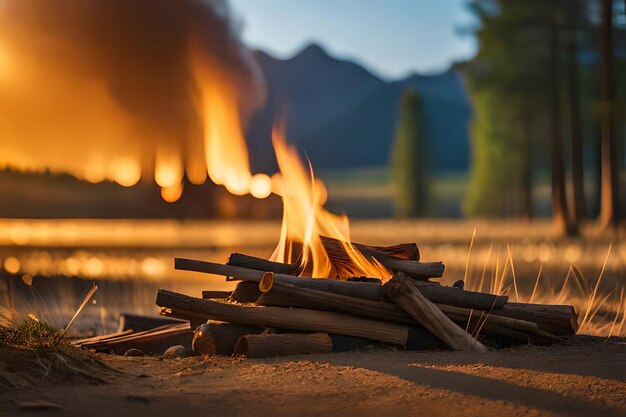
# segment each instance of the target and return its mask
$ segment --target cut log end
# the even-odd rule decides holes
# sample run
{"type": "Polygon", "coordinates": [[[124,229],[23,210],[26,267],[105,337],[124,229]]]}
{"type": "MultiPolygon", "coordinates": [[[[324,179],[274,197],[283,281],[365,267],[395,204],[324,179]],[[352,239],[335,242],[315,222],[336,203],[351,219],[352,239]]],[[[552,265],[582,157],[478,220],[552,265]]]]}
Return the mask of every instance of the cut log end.
{"type": "Polygon", "coordinates": [[[272,272],[266,272],[262,277],[258,284],[258,288],[260,292],[264,294],[265,293],[269,292],[272,288],[274,284],[274,273],[272,272]]]}

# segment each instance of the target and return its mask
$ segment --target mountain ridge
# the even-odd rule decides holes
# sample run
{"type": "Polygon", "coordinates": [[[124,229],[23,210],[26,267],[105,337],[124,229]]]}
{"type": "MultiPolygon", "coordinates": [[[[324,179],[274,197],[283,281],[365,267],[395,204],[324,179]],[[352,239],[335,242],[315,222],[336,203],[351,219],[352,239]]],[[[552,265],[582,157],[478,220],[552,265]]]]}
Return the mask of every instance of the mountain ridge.
{"type": "Polygon", "coordinates": [[[247,133],[254,169],[272,172],[275,168],[271,146],[271,126],[279,118],[286,120],[288,140],[309,157],[316,167],[328,169],[387,165],[395,128],[399,98],[406,88],[412,88],[421,96],[433,143],[434,169],[441,172],[466,170],[468,150],[467,127],[471,113],[471,108],[459,73],[454,68],[435,75],[410,74],[400,80],[386,81],[354,61],[332,57],[320,44],[312,43],[307,45],[291,57],[279,60],[261,49],[253,52],[268,84],[268,101],[252,118],[247,133]]]}

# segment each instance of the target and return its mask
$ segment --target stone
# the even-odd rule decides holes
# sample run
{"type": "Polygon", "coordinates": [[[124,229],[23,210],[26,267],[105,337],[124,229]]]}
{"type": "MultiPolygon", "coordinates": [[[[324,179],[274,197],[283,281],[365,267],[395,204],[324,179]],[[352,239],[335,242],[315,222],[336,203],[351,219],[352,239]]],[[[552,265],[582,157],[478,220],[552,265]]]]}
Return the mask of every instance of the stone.
{"type": "Polygon", "coordinates": [[[174,358],[183,357],[187,356],[186,350],[184,346],[180,345],[170,346],[164,353],[163,356],[165,358],[174,358]]]}
{"type": "Polygon", "coordinates": [[[202,324],[196,328],[193,334],[192,342],[192,346],[193,350],[196,355],[216,355],[217,349],[215,339],[210,330],[210,326],[207,324],[202,324]]]}

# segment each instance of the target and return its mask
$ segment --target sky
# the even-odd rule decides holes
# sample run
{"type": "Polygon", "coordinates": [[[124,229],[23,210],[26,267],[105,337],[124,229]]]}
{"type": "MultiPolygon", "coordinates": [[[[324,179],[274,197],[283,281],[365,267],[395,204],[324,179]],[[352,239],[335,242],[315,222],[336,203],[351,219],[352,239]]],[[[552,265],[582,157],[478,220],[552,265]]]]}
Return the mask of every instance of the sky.
{"type": "Polygon", "coordinates": [[[261,49],[279,58],[289,58],[311,42],[319,43],[333,56],[355,60],[384,79],[397,79],[414,72],[426,74],[444,71],[452,62],[472,57],[476,49],[475,41],[471,35],[461,33],[464,29],[471,28],[475,21],[466,7],[467,0],[230,0],[234,14],[242,21],[244,41],[251,47],[261,49]]]}

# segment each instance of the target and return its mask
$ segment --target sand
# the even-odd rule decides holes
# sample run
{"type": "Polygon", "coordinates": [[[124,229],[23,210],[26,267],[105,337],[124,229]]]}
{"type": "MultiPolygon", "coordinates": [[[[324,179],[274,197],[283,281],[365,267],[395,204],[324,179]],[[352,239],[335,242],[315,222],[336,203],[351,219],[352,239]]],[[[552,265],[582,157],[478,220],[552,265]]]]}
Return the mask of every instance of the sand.
{"type": "Polygon", "coordinates": [[[99,354],[105,361],[123,371],[119,376],[110,377],[107,384],[94,385],[84,382],[37,386],[27,390],[0,393],[0,416],[226,416],[425,416],[434,415],[457,416],[626,416],[626,339],[575,337],[566,345],[546,347],[533,346],[505,349],[480,355],[445,351],[405,352],[381,348],[341,354],[308,355],[259,360],[222,357],[163,359],[154,357],[132,358],[99,354]]]}

